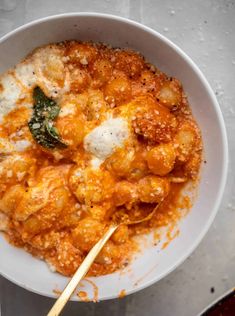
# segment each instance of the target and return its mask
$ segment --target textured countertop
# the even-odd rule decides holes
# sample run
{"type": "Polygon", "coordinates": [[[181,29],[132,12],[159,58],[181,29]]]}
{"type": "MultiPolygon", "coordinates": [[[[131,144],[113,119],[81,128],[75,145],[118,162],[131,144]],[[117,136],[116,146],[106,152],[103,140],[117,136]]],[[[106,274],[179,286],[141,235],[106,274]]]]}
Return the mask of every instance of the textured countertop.
{"type": "MultiPolygon", "coordinates": [[[[80,315],[87,316],[109,316],[151,316],[196,316],[201,310],[224,292],[235,286],[235,189],[234,185],[235,171],[234,167],[235,161],[235,87],[234,83],[235,75],[235,1],[223,0],[169,0],[165,1],[157,0],[88,0],[84,1],[80,0],[0,0],[0,36],[25,23],[38,18],[59,13],[81,11],[91,11],[109,13],[133,19],[151,27],[169,38],[185,51],[197,64],[205,74],[216,94],[225,119],[229,142],[230,160],[228,179],[222,204],[211,228],[195,252],[177,269],[158,283],[140,292],[122,299],[98,303],[69,303],[63,314],[70,316],[80,315]]],[[[25,291],[0,277],[0,300],[2,316],[34,316],[45,315],[54,300],[25,291]]]]}

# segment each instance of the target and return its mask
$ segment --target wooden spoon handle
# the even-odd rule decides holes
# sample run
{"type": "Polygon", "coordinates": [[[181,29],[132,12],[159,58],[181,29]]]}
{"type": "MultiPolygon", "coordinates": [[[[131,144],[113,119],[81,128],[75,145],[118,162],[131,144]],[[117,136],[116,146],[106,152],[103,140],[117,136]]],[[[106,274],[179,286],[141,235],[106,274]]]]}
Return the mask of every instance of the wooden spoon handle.
{"type": "Polygon", "coordinates": [[[67,285],[47,315],[48,316],[58,316],[73,293],[81,279],[85,276],[95,259],[105,244],[118,227],[118,225],[111,225],[109,228],[99,241],[95,244],[86,257],[75,273],[72,278],[67,285]]]}

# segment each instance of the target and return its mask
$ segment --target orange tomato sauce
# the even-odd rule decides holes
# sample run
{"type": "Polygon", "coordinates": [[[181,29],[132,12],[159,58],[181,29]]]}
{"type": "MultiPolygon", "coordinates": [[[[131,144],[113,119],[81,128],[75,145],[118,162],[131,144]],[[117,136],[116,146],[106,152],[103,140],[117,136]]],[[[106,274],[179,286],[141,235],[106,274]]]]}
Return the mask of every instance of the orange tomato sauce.
{"type": "MultiPolygon", "coordinates": [[[[16,103],[15,108],[4,116],[0,126],[0,215],[5,224],[2,229],[11,244],[22,248],[47,262],[51,269],[67,276],[72,276],[89,251],[99,239],[115,217],[123,214],[131,219],[144,217],[160,202],[160,206],[151,221],[131,226],[122,225],[106,244],[89,271],[89,275],[95,276],[111,273],[126,266],[130,262],[132,253],[138,249],[132,237],[169,224],[175,225],[182,215],[181,208],[190,206],[187,199],[182,202],[182,189],[188,182],[197,180],[201,161],[202,143],[199,129],[192,115],[185,93],[179,80],[168,76],[146,61],[143,56],[133,51],[113,48],[100,44],[69,41],[39,48],[25,59],[22,64],[31,66],[36,79],[26,87],[23,80],[19,85],[24,93],[16,103]],[[36,86],[40,87],[46,96],[55,100],[60,107],[60,113],[53,123],[67,148],[46,148],[38,144],[29,130],[28,123],[33,114],[33,90],[36,86]],[[97,149],[89,135],[103,124],[108,129],[99,135],[97,149]],[[109,148],[105,134],[108,130],[113,143],[119,142],[119,146],[109,148]],[[30,145],[24,149],[17,150],[17,146],[22,145],[26,141],[30,145]],[[107,153],[103,158],[102,147],[107,153]]],[[[12,76],[19,79],[19,72],[12,70],[12,76]]],[[[86,300],[84,293],[80,292],[79,296],[86,300]]]]}

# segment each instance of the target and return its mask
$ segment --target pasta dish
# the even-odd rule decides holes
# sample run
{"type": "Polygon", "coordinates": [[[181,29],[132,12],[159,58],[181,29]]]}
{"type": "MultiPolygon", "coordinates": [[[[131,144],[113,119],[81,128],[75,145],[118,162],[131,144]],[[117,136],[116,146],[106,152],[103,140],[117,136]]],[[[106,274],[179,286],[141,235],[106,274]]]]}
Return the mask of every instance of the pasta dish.
{"type": "Polygon", "coordinates": [[[0,80],[0,228],[10,243],[46,261],[51,269],[67,276],[72,276],[91,248],[99,239],[116,216],[145,217],[157,204],[161,204],[153,218],[148,222],[131,226],[121,225],[104,247],[89,271],[89,275],[99,275],[111,273],[127,265],[136,247],[133,237],[175,221],[179,214],[180,199],[184,185],[198,178],[202,153],[202,145],[200,131],[193,117],[180,81],[165,74],[148,62],[137,52],[89,42],[67,41],[38,48],[13,68],[1,75],[0,80]]]}

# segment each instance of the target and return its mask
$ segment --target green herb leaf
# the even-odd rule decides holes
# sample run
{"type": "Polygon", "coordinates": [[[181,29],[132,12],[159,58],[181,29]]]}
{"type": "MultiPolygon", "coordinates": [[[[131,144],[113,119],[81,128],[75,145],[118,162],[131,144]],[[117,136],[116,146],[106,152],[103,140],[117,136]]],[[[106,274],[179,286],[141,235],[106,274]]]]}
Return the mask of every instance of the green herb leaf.
{"type": "Polygon", "coordinates": [[[33,92],[34,105],[33,109],[33,113],[32,117],[28,123],[30,131],[37,143],[42,146],[51,149],[56,148],[65,148],[68,146],[62,142],[57,129],[53,125],[53,120],[58,116],[60,109],[57,103],[53,100],[47,97],[41,89],[40,87],[36,87],[33,92]]]}

